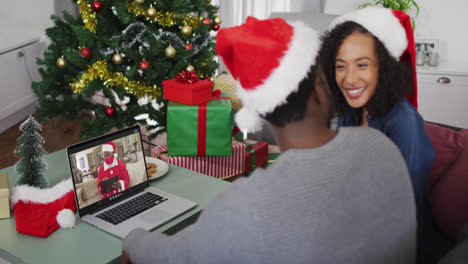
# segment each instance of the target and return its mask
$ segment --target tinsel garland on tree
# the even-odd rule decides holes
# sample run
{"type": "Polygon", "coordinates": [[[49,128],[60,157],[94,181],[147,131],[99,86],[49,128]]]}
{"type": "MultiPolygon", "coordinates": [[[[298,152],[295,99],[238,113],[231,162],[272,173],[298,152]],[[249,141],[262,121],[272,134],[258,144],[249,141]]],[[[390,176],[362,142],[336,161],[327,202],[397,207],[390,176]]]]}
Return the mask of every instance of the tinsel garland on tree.
{"type": "Polygon", "coordinates": [[[74,18],[65,12],[63,20],[53,16],[54,26],[45,31],[51,42],[43,57],[36,62],[41,66],[42,81],[33,83],[32,87],[38,98],[39,105],[35,113],[39,121],[61,115],[68,119],[75,119],[82,113],[92,113],[94,118],[82,120],[83,129],[80,134],[81,138],[93,137],[105,133],[114,127],[118,129],[138,123],[145,125],[152,138],[165,130],[167,102],[162,98],[162,81],[176,77],[182,70],[193,69],[200,78],[211,78],[218,66],[215,60],[214,39],[213,33],[218,29],[222,19],[216,15],[218,7],[210,4],[210,0],[98,0],[76,0],[81,16],[74,18]]]}

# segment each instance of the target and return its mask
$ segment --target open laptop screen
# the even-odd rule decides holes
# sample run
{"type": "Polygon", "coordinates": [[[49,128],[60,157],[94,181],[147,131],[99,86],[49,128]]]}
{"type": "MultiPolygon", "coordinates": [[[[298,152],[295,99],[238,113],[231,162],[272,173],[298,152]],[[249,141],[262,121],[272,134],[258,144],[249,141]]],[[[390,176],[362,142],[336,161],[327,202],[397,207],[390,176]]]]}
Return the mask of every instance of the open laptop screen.
{"type": "Polygon", "coordinates": [[[146,167],[144,157],[140,132],[138,126],[136,126],[71,146],[67,149],[71,172],[80,216],[90,211],[97,209],[110,203],[118,201],[135,192],[143,189],[148,186],[146,167]]]}

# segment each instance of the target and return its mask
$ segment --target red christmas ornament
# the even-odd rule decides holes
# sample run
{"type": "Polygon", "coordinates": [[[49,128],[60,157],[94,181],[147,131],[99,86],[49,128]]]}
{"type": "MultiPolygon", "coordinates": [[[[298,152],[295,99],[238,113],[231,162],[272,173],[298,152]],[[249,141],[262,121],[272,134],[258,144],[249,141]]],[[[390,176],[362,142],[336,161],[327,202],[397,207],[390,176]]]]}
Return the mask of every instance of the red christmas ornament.
{"type": "Polygon", "coordinates": [[[82,48],[80,52],[81,52],[81,56],[87,59],[91,57],[91,53],[92,53],[90,48],[86,47],[84,48],[82,48]]]}
{"type": "Polygon", "coordinates": [[[214,31],[218,31],[220,29],[220,25],[214,24],[216,25],[212,25],[211,27],[214,31]]]}
{"type": "Polygon", "coordinates": [[[93,11],[98,12],[102,9],[102,4],[100,2],[96,1],[95,0],[92,4],[92,7],[93,11]]]}
{"type": "Polygon", "coordinates": [[[188,51],[192,51],[193,49],[193,45],[190,43],[188,43],[185,45],[185,49],[188,51]]]}
{"type": "Polygon", "coordinates": [[[139,69],[143,70],[144,71],[148,70],[150,66],[149,64],[146,60],[142,60],[144,61],[141,61],[139,65],[139,69]]]}
{"type": "Polygon", "coordinates": [[[210,26],[211,22],[210,18],[206,17],[205,17],[202,22],[203,24],[208,26],[209,24],[210,26]]]}
{"type": "Polygon", "coordinates": [[[105,114],[109,117],[113,116],[115,112],[115,109],[109,106],[109,108],[108,106],[105,110],[105,114]]]}

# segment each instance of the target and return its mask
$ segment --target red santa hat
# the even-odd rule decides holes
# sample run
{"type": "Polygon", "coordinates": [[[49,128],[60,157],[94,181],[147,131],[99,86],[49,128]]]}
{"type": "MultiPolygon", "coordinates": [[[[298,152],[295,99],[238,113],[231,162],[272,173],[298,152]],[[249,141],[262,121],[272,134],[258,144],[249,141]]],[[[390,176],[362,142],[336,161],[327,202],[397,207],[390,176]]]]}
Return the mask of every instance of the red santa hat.
{"type": "Polygon", "coordinates": [[[112,152],[114,153],[114,157],[117,157],[116,146],[113,142],[108,142],[104,144],[103,144],[102,148],[102,152],[112,152]]]}
{"type": "Polygon", "coordinates": [[[408,63],[412,67],[413,86],[413,90],[411,94],[407,95],[407,100],[417,108],[417,87],[416,64],[416,53],[414,35],[411,19],[406,13],[400,10],[393,10],[385,8],[368,6],[364,8],[353,11],[339,17],[333,20],[330,25],[330,29],[332,29],[337,25],[347,21],[351,21],[359,24],[365,28],[378,39],[382,42],[392,57],[398,60],[408,63]]]}
{"type": "Polygon", "coordinates": [[[277,18],[261,20],[249,16],[243,25],[235,27],[221,29],[217,34],[216,51],[222,58],[224,63],[234,78],[238,81],[237,94],[243,105],[237,114],[235,119],[238,126],[244,131],[254,132],[262,128],[262,116],[272,112],[279,106],[285,103],[288,95],[297,90],[300,82],[306,77],[310,67],[314,64],[319,45],[318,33],[301,22],[288,23],[281,18],[277,18]]]}
{"type": "Polygon", "coordinates": [[[71,178],[57,184],[51,188],[43,189],[26,185],[20,185],[14,188],[11,199],[15,217],[16,230],[20,233],[41,237],[46,237],[60,227],[67,228],[73,228],[75,220],[76,205],[74,191],[71,178]]]}
{"type": "Polygon", "coordinates": [[[103,144],[102,148],[102,152],[114,152],[115,154],[116,150],[116,147],[114,143],[112,142],[108,142],[104,144],[103,144]]]}

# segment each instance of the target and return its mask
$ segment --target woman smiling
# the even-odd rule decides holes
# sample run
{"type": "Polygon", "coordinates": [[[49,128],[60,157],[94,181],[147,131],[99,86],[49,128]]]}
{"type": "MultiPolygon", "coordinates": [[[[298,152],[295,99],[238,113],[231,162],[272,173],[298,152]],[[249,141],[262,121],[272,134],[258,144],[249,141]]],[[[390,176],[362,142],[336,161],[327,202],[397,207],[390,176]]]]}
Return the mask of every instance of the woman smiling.
{"type": "Polygon", "coordinates": [[[423,262],[423,253],[428,251],[428,238],[431,228],[430,209],[426,200],[426,186],[430,170],[436,154],[424,129],[424,121],[416,109],[415,49],[413,32],[409,16],[403,12],[382,8],[368,7],[363,9],[357,10],[339,17],[332,22],[330,31],[326,32],[323,38],[322,47],[319,53],[318,62],[323,68],[336,102],[336,111],[339,117],[338,128],[345,126],[368,126],[379,130],[389,137],[399,148],[405,160],[411,176],[417,209],[418,225],[418,262],[423,262]]]}

